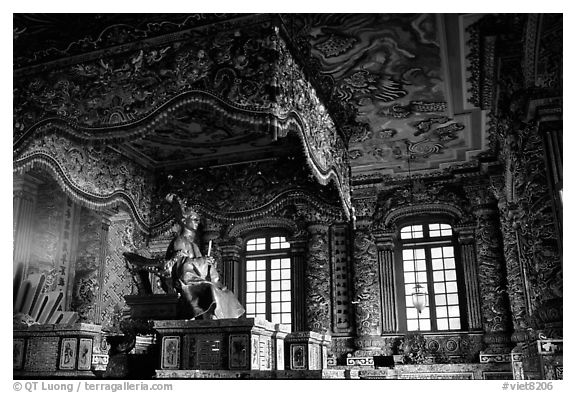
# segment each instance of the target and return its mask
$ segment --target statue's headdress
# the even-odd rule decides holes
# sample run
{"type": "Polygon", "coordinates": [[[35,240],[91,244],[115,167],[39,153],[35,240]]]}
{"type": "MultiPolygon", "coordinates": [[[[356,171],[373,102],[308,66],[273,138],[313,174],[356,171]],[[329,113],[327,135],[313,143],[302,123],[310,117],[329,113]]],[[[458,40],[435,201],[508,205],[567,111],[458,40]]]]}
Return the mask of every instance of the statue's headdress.
{"type": "Polygon", "coordinates": [[[192,206],[188,206],[187,200],[179,198],[178,196],[170,192],[165,198],[171,205],[175,215],[178,221],[182,221],[182,219],[189,217],[192,215],[200,216],[198,212],[192,206]]]}

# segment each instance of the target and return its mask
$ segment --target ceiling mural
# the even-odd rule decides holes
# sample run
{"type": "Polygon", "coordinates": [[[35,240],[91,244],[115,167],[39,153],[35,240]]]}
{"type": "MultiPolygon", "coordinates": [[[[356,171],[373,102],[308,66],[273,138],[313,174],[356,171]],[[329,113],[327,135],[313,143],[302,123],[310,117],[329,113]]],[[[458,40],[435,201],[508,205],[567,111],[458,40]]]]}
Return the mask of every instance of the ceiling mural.
{"type": "Polygon", "coordinates": [[[407,170],[407,159],[410,154],[412,169],[437,168],[441,162],[453,160],[456,156],[452,149],[467,147],[464,124],[448,117],[448,109],[436,15],[427,14],[308,14],[296,16],[286,22],[287,29],[295,32],[300,50],[309,56],[310,68],[320,74],[320,79],[330,78],[331,83],[323,83],[331,90],[325,94],[331,100],[352,105],[356,111],[355,122],[368,125],[351,135],[349,150],[353,172],[373,171],[390,172],[407,170]]]}

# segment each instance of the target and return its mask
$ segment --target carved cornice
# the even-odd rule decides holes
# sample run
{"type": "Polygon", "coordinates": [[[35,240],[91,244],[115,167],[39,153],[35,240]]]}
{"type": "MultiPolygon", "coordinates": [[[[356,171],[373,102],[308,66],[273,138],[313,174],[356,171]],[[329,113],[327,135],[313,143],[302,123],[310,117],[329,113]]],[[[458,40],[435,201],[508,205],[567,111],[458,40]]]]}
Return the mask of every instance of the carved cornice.
{"type": "Polygon", "coordinates": [[[232,223],[225,236],[235,238],[242,237],[246,234],[255,230],[274,229],[286,230],[290,234],[287,236],[291,236],[298,232],[298,227],[294,221],[292,220],[280,217],[267,217],[252,221],[242,222],[236,224],[232,223]]]}
{"type": "Polygon", "coordinates": [[[462,210],[457,206],[441,203],[431,203],[429,204],[424,204],[412,206],[401,207],[394,210],[385,216],[384,223],[386,228],[393,227],[398,219],[403,218],[409,218],[415,216],[443,215],[451,217],[456,222],[460,221],[464,214],[462,210]]]}

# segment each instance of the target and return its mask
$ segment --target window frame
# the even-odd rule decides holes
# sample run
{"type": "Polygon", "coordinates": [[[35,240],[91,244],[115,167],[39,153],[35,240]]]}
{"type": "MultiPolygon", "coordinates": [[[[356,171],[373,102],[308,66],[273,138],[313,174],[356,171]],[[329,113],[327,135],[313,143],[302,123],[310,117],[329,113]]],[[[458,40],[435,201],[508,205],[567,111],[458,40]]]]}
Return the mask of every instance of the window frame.
{"type": "Polygon", "coordinates": [[[295,269],[292,248],[291,244],[289,248],[277,249],[271,249],[271,239],[275,237],[284,237],[288,243],[289,234],[284,231],[278,230],[272,231],[260,231],[252,232],[244,237],[244,244],[242,250],[240,268],[239,297],[238,297],[243,306],[246,307],[247,295],[247,260],[266,259],[265,273],[266,287],[265,291],[266,297],[266,320],[270,320],[272,315],[271,298],[271,259],[277,259],[288,258],[290,262],[290,325],[293,331],[295,320],[294,312],[295,300],[294,287],[295,269]],[[248,241],[258,238],[266,238],[266,246],[264,250],[247,251],[248,241]]]}
{"type": "Polygon", "coordinates": [[[398,331],[408,333],[445,333],[468,331],[467,305],[465,287],[466,283],[462,264],[460,247],[454,223],[444,217],[411,217],[400,220],[396,223],[396,244],[394,256],[395,262],[395,281],[396,289],[395,294],[397,298],[398,331]],[[452,246],[454,254],[460,323],[460,329],[438,329],[437,325],[436,304],[433,275],[431,249],[439,246],[452,246]],[[424,249],[426,267],[428,303],[426,307],[429,309],[430,321],[430,330],[407,330],[407,304],[405,287],[403,257],[402,252],[406,249],[414,249],[416,248],[424,249]],[[423,225],[423,238],[401,239],[401,232],[403,228],[412,225],[423,225]],[[438,236],[431,238],[429,224],[446,224],[451,226],[452,234],[448,236],[438,236]]]}

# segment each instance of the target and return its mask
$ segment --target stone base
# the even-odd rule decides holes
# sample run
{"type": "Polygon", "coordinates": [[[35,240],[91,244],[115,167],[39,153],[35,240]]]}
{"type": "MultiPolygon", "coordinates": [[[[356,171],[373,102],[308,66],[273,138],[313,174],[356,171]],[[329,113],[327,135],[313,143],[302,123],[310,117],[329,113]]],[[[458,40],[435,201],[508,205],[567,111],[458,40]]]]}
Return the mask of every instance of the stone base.
{"type": "Polygon", "coordinates": [[[13,372],[14,378],[27,377],[71,377],[92,378],[96,377],[93,371],[102,363],[106,363],[106,354],[98,354],[98,343],[101,338],[101,326],[90,324],[79,323],[71,325],[38,325],[14,327],[13,332],[13,372]]]}
{"type": "Polygon", "coordinates": [[[249,318],[239,319],[205,320],[160,320],[154,321],[154,327],[158,332],[161,345],[160,358],[160,371],[177,370],[277,370],[284,368],[284,338],[288,333],[287,328],[279,324],[275,324],[262,320],[249,318]]]}
{"type": "Polygon", "coordinates": [[[126,303],[130,308],[130,316],[135,319],[155,320],[178,319],[178,310],[179,298],[177,294],[155,294],[153,295],[130,295],[124,296],[126,303]]]}
{"type": "Polygon", "coordinates": [[[344,371],[335,373],[325,370],[317,370],[313,371],[305,370],[300,371],[294,370],[271,370],[267,371],[253,370],[240,371],[224,370],[157,370],[156,375],[156,379],[333,379],[332,375],[341,374],[342,378],[337,379],[344,379],[344,371]]]}
{"type": "Polygon", "coordinates": [[[286,336],[285,343],[287,351],[285,356],[286,362],[286,368],[292,370],[319,370],[326,369],[328,365],[328,349],[331,344],[331,337],[328,335],[324,335],[314,332],[293,332],[286,336]]]}
{"type": "Polygon", "coordinates": [[[509,364],[503,364],[455,363],[457,364],[435,364],[413,365],[397,365],[390,367],[373,368],[338,366],[338,371],[345,371],[344,375],[345,379],[388,379],[395,380],[399,379],[404,380],[408,379],[421,380],[435,379],[444,380],[454,379],[457,380],[512,380],[512,372],[509,364]]]}

